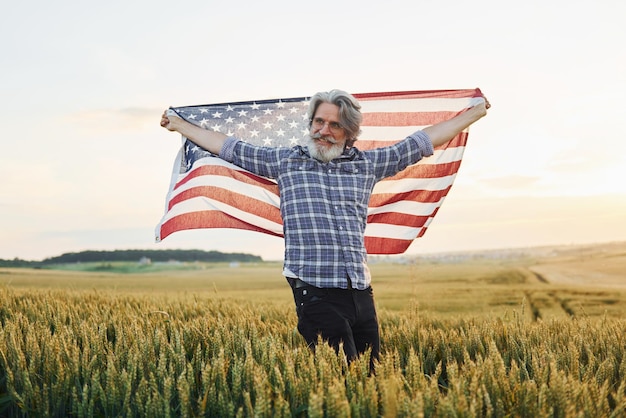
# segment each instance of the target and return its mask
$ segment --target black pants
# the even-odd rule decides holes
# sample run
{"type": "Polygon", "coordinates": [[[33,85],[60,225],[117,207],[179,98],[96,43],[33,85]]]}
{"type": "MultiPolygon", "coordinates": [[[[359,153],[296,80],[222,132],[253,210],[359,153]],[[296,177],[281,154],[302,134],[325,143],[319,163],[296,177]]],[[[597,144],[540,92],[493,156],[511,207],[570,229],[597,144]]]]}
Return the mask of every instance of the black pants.
{"type": "Polygon", "coordinates": [[[372,363],[378,359],[380,348],[379,326],[374,301],[373,292],[371,287],[365,290],[330,288],[319,288],[299,282],[297,288],[295,280],[288,280],[292,286],[298,319],[298,330],[313,350],[320,336],[338,351],[341,343],[343,343],[343,349],[348,361],[353,360],[370,348],[372,363]]]}

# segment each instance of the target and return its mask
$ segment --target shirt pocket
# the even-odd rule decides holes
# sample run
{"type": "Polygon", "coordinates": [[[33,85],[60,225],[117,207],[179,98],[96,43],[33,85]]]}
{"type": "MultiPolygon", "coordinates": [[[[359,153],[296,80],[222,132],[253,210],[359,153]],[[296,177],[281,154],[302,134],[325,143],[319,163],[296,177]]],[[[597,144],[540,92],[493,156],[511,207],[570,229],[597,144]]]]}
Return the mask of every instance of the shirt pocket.
{"type": "Polygon", "coordinates": [[[317,166],[316,162],[308,159],[288,159],[284,164],[282,171],[285,173],[293,173],[297,175],[297,173],[304,173],[308,172],[315,171],[317,166]]]}
{"type": "Polygon", "coordinates": [[[369,171],[369,166],[362,162],[341,163],[339,170],[340,170],[340,187],[342,191],[342,199],[366,207],[369,201],[369,198],[374,185],[374,178],[369,171]]]}
{"type": "Polygon", "coordinates": [[[358,178],[362,180],[372,176],[371,173],[371,165],[363,161],[352,161],[348,162],[343,162],[339,165],[339,169],[342,174],[346,176],[351,176],[354,178],[358,178]]]}

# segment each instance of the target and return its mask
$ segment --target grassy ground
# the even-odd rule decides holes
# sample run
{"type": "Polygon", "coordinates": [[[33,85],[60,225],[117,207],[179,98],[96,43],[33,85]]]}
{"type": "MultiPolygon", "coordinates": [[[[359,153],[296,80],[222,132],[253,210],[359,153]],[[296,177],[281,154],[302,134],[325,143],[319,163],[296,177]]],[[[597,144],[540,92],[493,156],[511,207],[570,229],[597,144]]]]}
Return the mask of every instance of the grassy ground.
{"type": "Polygon", "coordinates": [[[568,251],[511,258],[487,257],[420,260],[407,264],[374,262],[371,266],[381,325],[382,351],[375,375],[369,375],[367,355],[350,365],[323,344],[313,355],[297,332],[291,292],[282,276],[280,263],[240,264],[199,264],[144,267],[130,263],[63,266],[60,270],[0,269],[0,416],[207,416],[314,417],[387,416],[391,417],[508,416],[564,417],[587,416],[626,416],[626,357],[624,350],[626,292],[621,275],[625,251],[611,247],[609,251],[568,251]]]}

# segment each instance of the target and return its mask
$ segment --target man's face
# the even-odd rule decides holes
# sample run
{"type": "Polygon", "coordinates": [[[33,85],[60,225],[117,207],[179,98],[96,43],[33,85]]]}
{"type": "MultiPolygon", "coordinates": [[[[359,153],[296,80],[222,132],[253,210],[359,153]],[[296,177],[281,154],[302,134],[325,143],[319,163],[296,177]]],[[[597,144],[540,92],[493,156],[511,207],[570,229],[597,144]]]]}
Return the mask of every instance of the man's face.
{"type": "Polygon", "coordinates": [[[345,130],[339,125],[339,107],[330,103],[322,103],[317,108],[311,124],[310,133],[310,139],[307,145],[312,156],[319,160],[327,162],[341,155],[345,147],[346,139],[345,130]]]}

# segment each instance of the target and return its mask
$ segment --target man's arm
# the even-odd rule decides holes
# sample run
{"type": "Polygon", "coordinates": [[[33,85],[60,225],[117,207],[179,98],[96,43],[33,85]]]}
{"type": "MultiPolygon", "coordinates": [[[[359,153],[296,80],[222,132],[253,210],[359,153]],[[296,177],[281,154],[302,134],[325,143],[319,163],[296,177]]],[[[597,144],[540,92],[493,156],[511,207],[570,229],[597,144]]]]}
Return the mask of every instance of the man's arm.
{"type": "Polygon", "coordinates": [[[210,131],[197,126],[190,123],[177,116],[168,116],[168,112],[165,111],[162,116],[160,124],[163,127],[171,131],[179,133],[201,147],[215,154],[219,154],[227,137],[225,134],[218,132],[210,131]]]}
{"type": "Polygon", "coordinates": [[[449,141],[472,124],[483,117],[487,114],[487,109],[490,107],[489,102],[486,100],[470,108],[466,111],[446,121],[441,122],[423,129],[424,132],[428,134],[434,147],[441,145],[449,141]]]}

